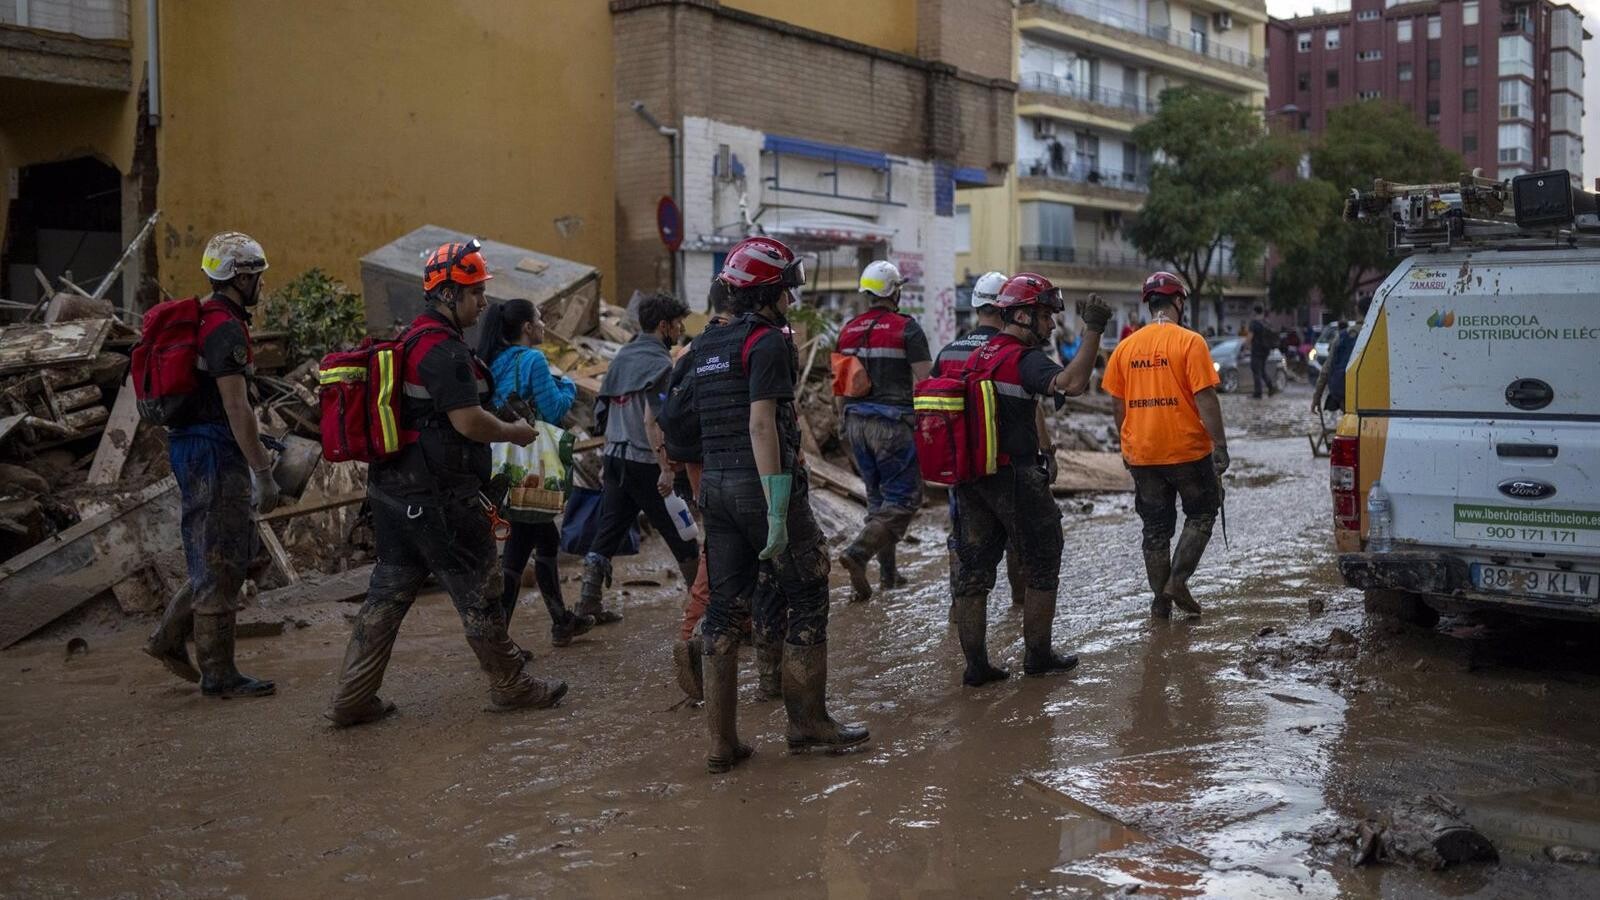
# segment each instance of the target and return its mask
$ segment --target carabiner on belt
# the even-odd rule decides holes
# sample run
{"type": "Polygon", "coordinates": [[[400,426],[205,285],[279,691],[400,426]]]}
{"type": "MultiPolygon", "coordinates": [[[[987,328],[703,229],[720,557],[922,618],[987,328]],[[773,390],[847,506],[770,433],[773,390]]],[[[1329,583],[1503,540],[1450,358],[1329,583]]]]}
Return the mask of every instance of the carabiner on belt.
{"type": "Polygon", "coordinates": [[[509,539],[511,531],[511,523],[500,516],[496,506],[480,491],[477,497],[484,510],[484,512],[490,523],[493,534],[497,541],[504,541],[509,539]]]}

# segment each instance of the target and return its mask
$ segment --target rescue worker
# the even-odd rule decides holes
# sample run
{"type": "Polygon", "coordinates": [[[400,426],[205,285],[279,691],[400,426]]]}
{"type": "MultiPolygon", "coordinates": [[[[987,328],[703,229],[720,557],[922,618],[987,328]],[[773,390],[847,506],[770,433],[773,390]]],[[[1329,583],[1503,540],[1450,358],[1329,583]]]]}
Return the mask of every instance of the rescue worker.
{"type": "Polygon", "coordinates": [[[278,505],[279,492],[251,399],[251,380],[254,374],[249,310],[258,304],[268,263],[260,243],[241,232],[222,232],[209,239],[200,265],[212,289],[201,305],[201,342],[197,362],[199,388],[168,428],[169,458],[181,495],[181,530],[189,583],[173,598],[145,649],[177,676],[200,683],[202,695],[223,698],[273,695],[275,683],[239,673],[234,660],[236,611],[241,607],[240,590],[258,546],[251,513],[266,514],[278,505]],[[184,642],[191,631],[196,645],[198,672],[190,661],[184,642]]]}
{"type": "Polygon", "coordinates": [[[1113,412],[1121,436],[1122,454],[1135,482],[1135,507],[1143,523],[1143,557],[1152,594],[1151,616],[1169,619],[1173,604],[1194,616],[1202,612],[1187,587],[1208,543],[1221,502],[1220,477],[1230,464],[1216,386],[1221,383],[1203,336],[1182,326],[1188,293],[1180,279],[1169,272],[1155,272],[1143,284],[1143,297],[1153,319],[1150,325],[1116,346],[1102,378],[1102,389],[1117,399],[1113,412]],[[1176,502],[1181,498],[1186,521],[1175,551],[1170,548],[1176,525],[1176,502]]]}
{"type": "Polygon", "coordinates": [[[490,516],[492,507],[482,492],[490,480],[491,442],[503,441],[525,446],[537,439],[535,429],[525,421],[505,422],[492,413],[493,385],[489,370],[464,341],[463,331],[475,324],[486,307],[485,284],[492,276],[477,239],[440,245],[426,260],[422,279],[427,309],[404,332],[402,430],[418,436],[395,457],[370,465],[368,493],[378,553],[365,602],[355,619],[337,687],[326,715],[339,728],[374,721],[394,711],[395,705],[376,696],[401,624],[430,572],[450,596],[463,623],[466,640],[489,679],[491,706],[500,710],[553,707],[567,691],[567,684],[537,681],[526,671],[523,651],[509,638],[502,596],[502,578],[490,516]]]}
{"type": "Polygon", "coordinates": [[[972,352],[963,368],[970,380],[993,382],[997,472],[956,486],[959,515],[959,574],[955,588],[957,630],[966,665],[962,683],[974,687],[1009,677],[1009,673],[990,664],[986,646],[987,598],[1008,542],[1014,539],[1020,552],[1026,583],[1023,603],[1024,673],[1033,676],[1068,672],[1078,664],[1077,656],[1057,654],[1051,643],[1063,546],[1061,515],[1051,493],[1050,460],[1040,454],[1043,413],[1038,400],[1059,393],[1078,395],[1088,389],[1100,339],[1112,310],[1093,293],[1080,311],[1086,331],[1083,350],[1067,368],[1060,367],[1045,350],[1053,328],[1053,314],[1064,310],[1060,291],[1042,276],[1024,272],[1007,279],[995,303],[1004,323],[1002,330],[972,352]]]}
{"type": "Polygon", "coordinates": [[[869,263],[859,278],[859,292],[870,297],[868,310],[846,322],[839,333],[837,353],[857,358],[871,382],[866,394],[843,398],[843,431],[867,493],[868,515],[862,530],[839,558],[851,578],[854,602],[868,601],[873,591],[867,576],[867,562],[887,550],[886,588],[898,581],[892,548],[903,539],[922,501],[922,486],[915,448],[912,391],[915,383],[928,377],[932,364],[926,336],[915,318],[898,312],[904,278],[893,263],[881,260],[869,263]]]}
{"type": "Polygon", "coordinates": [[[1314,386],[1312,402],[1312,411],[1320,416],[1322,410],[1343,411],[1345,402],[1345,380],[1349,359],[1358,340],[1373,297],[1369,294],[1360,298],[1358,302],[1358,317],[1348,324],[1330,345],[1328,357],[1320,370],[1314,386]]]}
{"type": "Polygon", "coordinates": [[[728,325],[707,331],[694,345],[694,379],[703,455],[702,495],[711,599],[702,627],[704,682],[709,737],[708,772],[722,773],[749,756],[752,748],[740,741],[735,727],[739,598],[754,589],[763,560],[771,563],[775,590],[755,593],[754,628],[764,641],[782,642],[781,688],[788,717],[787,740],[790,750],[846,748],[868,740],[866,727],[836,723],[825,708],[829,557],[810,506],[808,477],[800,459],[800,434],[795,402],[799,355],[786,329],[785,313],[805,279],[803,264],[786,245],[769,237],[752,237],[731,248],[719,277],[729,291],[729,309],[737,318],[728,325]]]}
{"type": "Polygon", "coordinates": [[[698,541],[682,539],[664,501],[673,491],[675,470],[656,421],[674,364],[668,349],[682,336],[688,307],[679,299],[662,293],[646,297],[639,305],[640,334],[621,348],[610,364],[599,393],[604,412],[606,444],[603,457],[601,510],[596,535],[585,558],[577,615],[592,617],[598,625],[621,621],[622,615],[602,607],[602,590],[611,583],[611,559],[642,512],[670,546],[687,589],[695,580],[699,556],[698,541]]]}
{"type": "MultiPolygon", "coordinates": [[[[976,280],[970,297],[977,324],[971,331],[948,344],[935,357],[932,376],[947,376],[960,372],[973,351],[1003,329],[1004,322],[995,304],[1007,278],[1000,271],[990,271],[976,280]]],[[[947,492],[950,524],[947,546],[951,590],[950,622],[955,622],[957,611],[954,591],[959,571],[958,543],[959,527],[959,513],[956,501],[956,491],[947,492]]],[[[1011,588],[1013,605],[1022,605],[1025,594],[1025,581],[1016,542],[1012,540],[1007,546],[1005,559],[1008,581],[1011,588]]],[[[1049,449],[1047,443],[1041,445],[1041,453],[1049,449]]]]}

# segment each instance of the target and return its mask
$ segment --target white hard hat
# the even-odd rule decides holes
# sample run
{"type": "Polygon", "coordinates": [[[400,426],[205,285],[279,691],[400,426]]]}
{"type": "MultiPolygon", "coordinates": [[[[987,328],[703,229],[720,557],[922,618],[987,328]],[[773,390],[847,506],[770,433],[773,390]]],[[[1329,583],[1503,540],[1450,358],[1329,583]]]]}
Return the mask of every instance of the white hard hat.
{"type": "Polygon", "coordinates": [[[990,305],[995,303],[1007,279],[1005,274],[998,271],[990,271],[978,278],[973,288],[971,304],[975,309],[990,305]]]}
{"type": "Polygon", "coordinates": [[[250,274],[264,272],[268,267],[263,248],[256,240],[241,232],[221,232],[210,239],[204,251],[201,268],[211,281],[225,282],[240,274],[250,274]]]}
{"type": "Polygon", "coordinates": [[[898,268],[891,261],[879,260],[870,263],[861,273],[858,292],[869,293],[881,298],[887,298],[893,295],[897,289],[905,283],[907,279],[903,278],[898,268]]]}

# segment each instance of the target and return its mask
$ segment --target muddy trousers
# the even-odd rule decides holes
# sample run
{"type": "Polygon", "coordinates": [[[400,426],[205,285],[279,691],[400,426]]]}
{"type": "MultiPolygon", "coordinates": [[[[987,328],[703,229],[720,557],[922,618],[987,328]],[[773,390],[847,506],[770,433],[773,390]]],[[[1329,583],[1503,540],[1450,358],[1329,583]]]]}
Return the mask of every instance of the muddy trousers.
{"type": "Polygon", "coordinates": [[[560,538],[560,531],[554,522],[512,522],[510,535],[505,544],[501,561],[504,583],[501,601],[508,627],[521,591],[523,573],[531,556],[533,560],[536,584],[554,626],[560,626],[569,622],[574,616],[564,603],[557,564],[560,538]]]}
{"type": "Polygon", "coordinates": [[[601,510],[595,538],[585,559],[598,558],[609,561],[620,547],[641,511],[669,545],[675,560],[683,563],[697,560],[699,550],[697,541],[680,538],[676,526],[665,506],[665,500],[656,489],[661,470],[657,464],[640,462],[607,455],[603,460],[601,510]]]}
{"type": "Polygon", "coordinates": [[[1180,598],[1180,605],[1192,612],[1198,612],[1187,592],[1187,580],[1194,573],[1212,532],[1221,503],[1220,484],[1211,459],[1208,455],[1192,462],[1159,466],[1129,466],[1135,486],[1135,509],[1143,522],[1142,545],[1153,596],[1152,613],[1161,618],[1169,614],[1173,594],[1180,598]],[[1181,498],[1185,519],[1183,534],[1176,552],[1170,546],[1176,529],[1178,503],[1181,498]]]}
{"type": "Polygon", "coordinates": [[[194,614],[220,614],[236,612],[240,607],[240,590],[258,546],[252,512],[249,466],[227,426],[210,424],[169,429],[169,458],[181,495],[181,531],[194,614]]]}
{"type": "Polygon", "coordinates": [[[903,539],[922,501],[922,486],[910,416],[890,419],[881,415],[847,412],[844,418],[844,432],[867,494],[868,514],[863,530],[845,552],[853,559],[862,564],[903,539]]]}
{"type": "MultiPolygon", "coordinates": [[[[947,553],[952,606],[960,576],[960,561],[958,549],[960,541],[960,516],[956,492],[953,488],[948,494],[948,512],[950,524],[947,540],[947,553]]],[[[1013,606],[1023,604],[1026,589],[1026,580],[1021,561],[1021,552],[1015,539],[1008,540],[1005,552],[1006,575],[1011,590],[1013,606]]]]}
{"type": "Polygon", "coordinates": [[[462,621],[467,641],[490,680],[490,701],[499,706],[512,705],[538,687],[524,670],[522,655],[508,635],[501,599],[501,577],[489,523],[476,500],[455,501],[439,506],[411,506],[368,487],[378,553],[365,603],[357,614],[330,712],[335,715],[369,709],[377,694],[401,624],[430,571],[449,594],[462,621]]]}

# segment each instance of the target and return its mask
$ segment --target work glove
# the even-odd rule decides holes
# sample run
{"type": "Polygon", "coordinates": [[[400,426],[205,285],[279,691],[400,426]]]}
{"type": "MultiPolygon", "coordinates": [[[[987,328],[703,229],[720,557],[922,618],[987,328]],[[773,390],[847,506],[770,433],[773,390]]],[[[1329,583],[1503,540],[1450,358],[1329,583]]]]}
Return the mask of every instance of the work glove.
{"type": "Polygon", "coordinates": [[[1077,310],[1079,317],[1084,321],[1085,329],[1102,335],[1112,315],[1112,310],[1097,293],[1090,293],[1086,301],[1080,303],[1077,310]]]}
{"type": "Polygon", "coordinates": [[[264,468],[251,470],[251,498],[252,506],[259,516],[269,513],[279,505],[281,498],[279,488],[273,476],[273,470],[270,465],[264,468]]]}
{"type": "Polygon", "coordinates": [[[1226,446],[1219,445],[1214,448],[1212,455],[1213,464],[1218,480],[1226,472],[1230,465],[1230,457],[1226,446]]]}
{"type": "Polygon", "coordinates": [[[762,475],[760,481],[767,503],[766,513],[768,532],[766,545],[758,557],[762,560],[770,560],[784,552],[788,545],[787,518],[793,479],[792,474],[762,475]]]}

